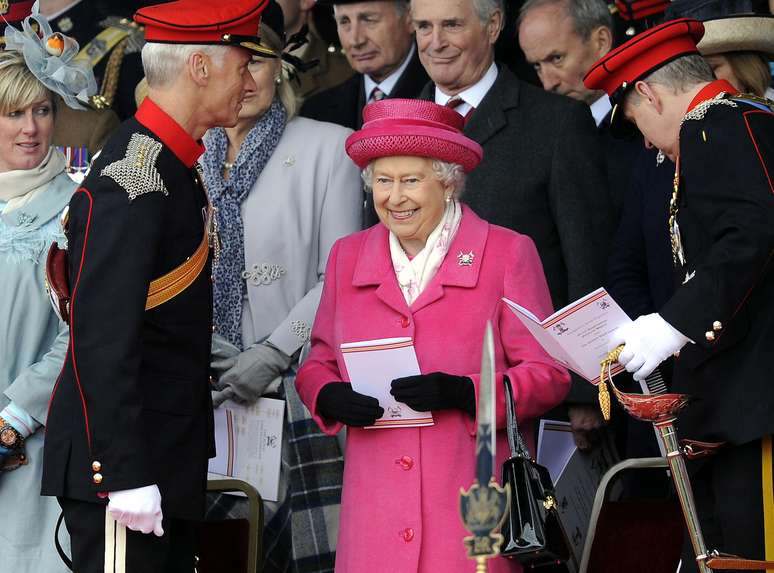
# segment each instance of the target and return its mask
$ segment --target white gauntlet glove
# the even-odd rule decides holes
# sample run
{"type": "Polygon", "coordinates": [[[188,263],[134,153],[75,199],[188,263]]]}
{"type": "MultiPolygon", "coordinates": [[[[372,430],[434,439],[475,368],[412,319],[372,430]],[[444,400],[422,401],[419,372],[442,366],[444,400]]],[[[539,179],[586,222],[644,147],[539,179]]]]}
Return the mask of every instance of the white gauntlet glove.
{"type": "Polygon", "coordinates": [[[653,313],[648,315],[640,316],[634,321],[618,328],[613,334],[609,342],[608,351],[612,350],[623,343],[624,347],[618,360],[633,376],[636,381],[644,380],[663,361],[681,349],[690,340],[664,320],[659,314],[653,313]]]}
{"type": "Polygon", "coordinates": [[[108,493],[109,502],[108,509],[112,518],[129,529],[147,534],[152,532],[159,537],[163,536],[161,501],[161,494],[156,484],[138,488],[108,493]]]}

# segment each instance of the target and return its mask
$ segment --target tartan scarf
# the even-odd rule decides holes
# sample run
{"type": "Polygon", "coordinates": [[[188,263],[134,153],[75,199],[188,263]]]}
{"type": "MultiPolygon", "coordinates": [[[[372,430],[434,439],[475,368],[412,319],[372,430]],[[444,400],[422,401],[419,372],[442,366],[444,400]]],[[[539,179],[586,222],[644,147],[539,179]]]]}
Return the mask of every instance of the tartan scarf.
{"type": "Polygon", "coordinates": [[[228,138],[223,128],[215,128],[208,131],[206,138],[206,151],[201,160],[204,174],[204,182],[213,205],[216,209],[216,220],[221,247],[218,262],[213,271],[213,320],[217,333],[242,350],[241,321],[243,302],[246,291],[246,281],[242,275],[245,269],[244,240],[244,231],[241,213],[241,204],[251,190],[274,151],[285,129],[287,114],[283,106],[276,97],[268,111],[258,119],[240,147],[237,157],[227,179],[223,178],[223,170],[228,144],[228,138]]]}

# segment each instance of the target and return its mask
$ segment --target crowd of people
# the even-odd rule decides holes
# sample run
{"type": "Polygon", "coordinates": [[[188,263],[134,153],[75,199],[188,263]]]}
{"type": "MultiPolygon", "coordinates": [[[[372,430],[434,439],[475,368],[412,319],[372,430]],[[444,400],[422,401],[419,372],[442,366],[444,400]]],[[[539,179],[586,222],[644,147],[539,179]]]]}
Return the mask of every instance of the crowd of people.
{"type": "MultiPolygon", "coordinates": [[[[774,343],[774,102],[774,2],[699,0],[653,2],[589,0],[230,0],[205,5],[197,0],[112,5],[88,0],[0,1],[0,270],[0,504],[7,522],[0,532],[0,573],[194,572],[200,520],[246,517],[246,499],[206,492],[208,460],[215,455],[213,410],[269,397],[285,401],[278,500],[263,502],[261,572],[468,571],[474,567],[463,550],[458,493],[474,481],[482,341],[488,321],[493,325],[497,470],[507,457],[504,379],[513,387],[516,417],[532,452],[540,417],[568,419],[578,449],[613,440],[621,458],[661,455],[651,426],[618,413],[610,424],[601,415],[595,387],[554,360],[501,301],[505,296],[543,318],[603,285],[633,321],[612,333],[609,351],[621,345],[619,387],[632,389],[658,369],[670,390],[692,397],[678,419],[679,435],[712,454],[688,463],[706,546],[750,559],[774,560],[774,386],[767,368],[774,343]],[[377,399],[354,390],[341,349],[342,343],[410,337],[422,374],[391,380],[390,393],[398,403],[432,414],[432,426],[371,430],[384,411],[377,399]]],[[[686,534],[680,571],[702,570],[686,534]]],[[[499,556],[488,563],[492,571],[521,571],[518,563],[499,556]]]]}

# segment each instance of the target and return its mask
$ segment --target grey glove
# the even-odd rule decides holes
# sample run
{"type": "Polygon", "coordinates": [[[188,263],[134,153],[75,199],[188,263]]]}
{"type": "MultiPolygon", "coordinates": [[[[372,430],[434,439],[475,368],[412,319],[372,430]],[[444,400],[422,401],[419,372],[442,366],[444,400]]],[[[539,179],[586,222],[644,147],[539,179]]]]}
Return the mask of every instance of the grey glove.
{"type": "Polygon", "coordinates": [[[292,363],[292,358],[268,343],[262,343],[247,349],[235,356],[212,361],[211,368],[217,372],[222,372],[218,380],[217,389],[224,392],[222,401],[220,392],[217,398],[221,403],[226,399],[232,398],[242,402],[253,402],[262,396],[270,383],[285,372],[292,363]],[[224,394],[229,387],[233,391],[233,396],[224,394]]]}
{"type": "Polygon", "coordinates": [[[217,379],[236,364],[236,358],[240,353],[240,349],[218,334],[213,334],[211,348],[211,363],[210,367],[215,379],[217,389],[221,390],[222,386],[217,383],[217,379]]]}

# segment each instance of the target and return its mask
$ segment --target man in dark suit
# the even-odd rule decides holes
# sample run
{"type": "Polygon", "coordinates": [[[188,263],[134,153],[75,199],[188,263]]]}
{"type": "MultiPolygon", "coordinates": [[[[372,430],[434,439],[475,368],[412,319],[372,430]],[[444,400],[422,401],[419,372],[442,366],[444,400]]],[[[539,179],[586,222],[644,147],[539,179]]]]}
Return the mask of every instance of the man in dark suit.
{"type": "MultiPolygon", "coordinates": [[[[701,21],[680,18],[643,33],[595,64],[584,81],[592,89],[604,89],[614,100],[613,129],[624,117],[637,127],[647,139],[677,164],[669,210],[669,232],[677,289],[656,313],[644,315],[614,333],[609,346],[624,345],[619,360],[637,380],[645,378],[660,362],[676,353],[672,388],[693,398],[678,418],[678,432],[687,438],[720,443],[716,454],[689,465],[696,503],[708,551],[716,550],[755,559],[774,558],[765,548],[774,537],[774,485],[772,481],[772,434],[774,430],[774,386],[771,382],[771,359],[774,336],[774,268],[774,187],[771,176],[774,160],[774,109],[770,101],[736,93],[734,86],[723,80],[715,80],[709,65],[699,56],[696,45],[705,31],[701,21]]],[[[683,554],[683,570],[696,571],[696,561],[688,548],[683,554]]]]}
{"type": "MultiPolygon", "coordinates": [[[[450,0],[412,0],[412,12],[420,58],[434,83],[427,86],[421,97],[453,107],[466,118],[465,133],[484,148],[484,160],[468,177],[462,200],[488,221],[526,234],[534,240],[541,258],[554,305],[557,309],[602,285],[611,222],[602,155],[593,121],[586,105],[542,90],[518,80],[507,68],[494,63],[494,45],[501,28],[503,10],[500,0],[454,2],[450,0]],[[487,8],[484,14],[476,10],[478,3],[487,8]]],[[[569,402],[591,402],[595,399],[593,386],[578,379],[573,381],[569,402]]]]}
{"type": "Polygon", "coordinates": [[[245,92],[256,87],[247,66],[259,39],[255,36],[265,3],[260,0],[240,0],[205,6],[197,0],[179,0],[139,10],[134,19],[147,25],[144,57],[150,93],[133,118],[124,122],[92,166],[91,172],[70,202],[68,232],[70,292],[70,343],[65,364],[51,398],[45,444],[42,494],[58,497],[70,535],[74,570],[83,573],[169,573],[194,570],[194,520],[203,516],[208,458],[214,454],[209,369],[212,323],[212,294],[209,247],[213,243],[207,197],[194,166],[204,150],[200,140],[209,127],[235,125],[245,92]]]}
{"type": "MultiPolygon", "coordinates": [[[[527,0],[521,8],[518,23],[518,40],[527,60],[534,68],[545,90],[567,96],[588,105],[596,124],[600,143],[604,152],[612,219],[611,224],[615,225],[623,208],[623,200],[630,186],[635,158],[645,149],[640,137],[631,137],[624,139],[612,137],[609,129],[611,105],[604,91],[587,89],[583,83],[583,78],[594,63],[611,50],[613,43],[613,21],[606,0],[527,0]]],[[[572,405],[569,409],[569,418],[579,444],[582,448],[604,424],[600,411],[595,403],[572,405]]],[[[625,426],[629,424],[625,417],[617,416],[615,421],[621,444],[624,440],[625,426]]]]}
{"type": "Polygon", "coordinates": [[[359,129],[362,124],[362,110],[367,103],[385,98],[416,98],[429,79],[417,56],[411,19],[408,10],[408,3],[404,0],[371,0],[360,2],[353,2],[349,0],[323,0],[333,4],[339,39],[351,66],[357,73],[344,83],[314,95],[306,101],[301,110],[302,116],[338,124],[353,129],[359,129]]]}
{"type": "Polygon", "coordinates": [[[617,219],[622,207],[623,198],[630,183],[634,162],[643,147],[641,138],[632,136],[624,139],[612,137],[609,129],[611,105],[605,92],[585,88],[583,78],[594,63],[610,51],[613,45],[613,21],[606,0],[527,0],[520,10],[518,34],[519,43],[529,64],[533,66],[545,90],[561,94],[586,103],[589,107],[597,126],[605,153],[610,197],[617,219]]]}

